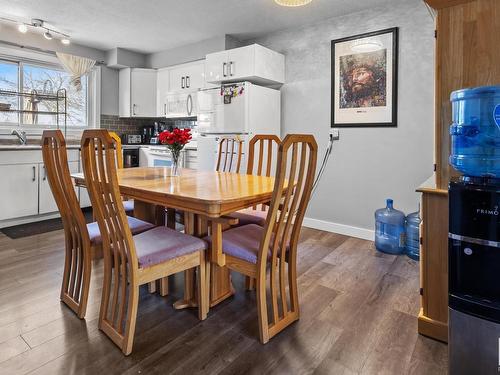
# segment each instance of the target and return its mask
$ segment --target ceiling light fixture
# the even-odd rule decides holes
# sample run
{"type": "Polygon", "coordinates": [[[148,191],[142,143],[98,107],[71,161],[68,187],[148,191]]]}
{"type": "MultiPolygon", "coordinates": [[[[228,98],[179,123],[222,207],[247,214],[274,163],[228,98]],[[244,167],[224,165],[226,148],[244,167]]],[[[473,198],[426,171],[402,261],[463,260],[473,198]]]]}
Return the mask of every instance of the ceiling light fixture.
{"type": "Polygon", "coordinates": [[[43,35],[47,40],[52,40],[53,38],[52,34],[48,31],[50,30],[46,30],[43,35]]]}
{"type": "Polygon", "coordinates": [[[303,6],[308,4],[313,0],[273,0],[279,5],[289,7],[296,7],[303,6]]]}
{"type": "Polygon", "coordinates": [[[2,21],[10,23],[17,25],[17,30],[22,33],[26,33],[30,28],[36,30],[44,29],[43,35],[45,39],[50,40],[54,39],[55,36],[63,45],[67,45],[71,44],[70,36],[66,34],[53,29],[46,26],[44,20],[40,19],[31,19],[31,23],[20,22],[19,20],[15,20],[3,17],[0,16],[0,22],[2,21]]]}
{"type": "Polygon", "coordinates": [[[27,25],[23,23],[24,24],[19,24],[17,28],[18,28],[18,31],[22,33],[26,33],[28,29],[27,25]]]}

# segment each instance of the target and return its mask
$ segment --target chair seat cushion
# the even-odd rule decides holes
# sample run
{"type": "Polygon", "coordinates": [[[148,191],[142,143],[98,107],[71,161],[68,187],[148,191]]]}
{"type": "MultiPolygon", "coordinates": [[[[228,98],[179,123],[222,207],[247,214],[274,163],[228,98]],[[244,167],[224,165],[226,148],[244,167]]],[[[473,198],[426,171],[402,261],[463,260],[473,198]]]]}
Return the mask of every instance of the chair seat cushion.
{"type": "MultiPolygon", "coordinates": [[[[127,216],[128,223],[131,231],[133,235],[142,233],[151,229],[155,227],[153,224],[143,221],[133,217],[127,216]]],[[[95,245],[101,244],[102,240],[99,228],[97,222],[93,222],[86,225],[89,233],[89,236],[92,244],[95,245]]]]}
{"type": "MultiPolygon", "coordinates": [[[[237,227],[224,231],[222,237],[222,248],[224,253],[251,263],[256,264],[257,262],[261,239],[264,233],[264,228],[256,224],[250,224],[243,226],[237,227]]],[[[207,237],[206,239],[211,245],[211,237],[207,237]]],[[[271,255],[269,251],[268,258],[271,255]]]]}
{"type": "Polygon", "coordinates": [[[250,224],[256,224],[264,228],[268,212],[269,211],[263,211],[259,209],[255,210],[250,208],[251,209],[246,209],[235,212],[227,216],[239,219],[238,226],[242,226],[250,224]]]}
{"type": "Polygon", "coordinates": [[[133,237],[135,243],[136,251],[140,267],[145,268],[185,255],[208,248],[206,242],[198,238],[164,227],[157,227],[153,229],[133,237]]]}
{"type": "Polygon", "coordinates": [[[134,211],[134,200],[124,200],[123,203],[124,209],[126,213],[129,213],[134,211]]]}

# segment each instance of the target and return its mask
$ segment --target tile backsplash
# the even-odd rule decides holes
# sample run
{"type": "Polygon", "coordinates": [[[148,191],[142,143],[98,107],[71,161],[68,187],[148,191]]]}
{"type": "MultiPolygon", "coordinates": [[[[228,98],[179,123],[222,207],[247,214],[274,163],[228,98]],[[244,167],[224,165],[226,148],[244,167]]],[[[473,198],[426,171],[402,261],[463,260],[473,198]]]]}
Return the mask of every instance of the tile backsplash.
{"type": "Polygon", "coordinates": [[[101,115],[101,128],[116,132],[120,135],[125,134],[142,134],[142,126],[152,125],[158,121],[175,127],[186,128],[193,128],[196,124],[196,120],[190,119],[166,119],[162,117],[160,118],[123,118],[113,115],[101,115]]]}
{"type": "Polygon", "coordinates": [[[123,134],[141,134],[141,127],[148,125],[153,125],[155,121],[161,120],[160,119],[150,118],[145,119],[129,118],[120,118],[119,116],[109,115],[101,115],[101,128],[116,132],[120,135],[123,134]]]}

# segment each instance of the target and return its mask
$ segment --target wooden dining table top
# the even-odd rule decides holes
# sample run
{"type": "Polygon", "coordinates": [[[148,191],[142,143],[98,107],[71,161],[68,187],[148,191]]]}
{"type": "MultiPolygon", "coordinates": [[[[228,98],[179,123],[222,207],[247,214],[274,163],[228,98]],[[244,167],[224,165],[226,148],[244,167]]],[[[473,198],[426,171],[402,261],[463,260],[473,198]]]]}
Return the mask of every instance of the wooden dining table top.
{"type": "MultiPolygon", "coordinates": [[[[171,176],[169,167],[138,167],[134,168],[117,169],[117,175],[120,192],[129,198],[155,204],[189,211],[211,217],[218,217],[253,205],[270,201],[273,193],[275,179],[271,177],[214,171],[201,171],[190,169],[180,169],[180,176],[171,176]]],[[[83,173],[75,173],[71,175],[78,186],[85,186],[85,179],[83,173]]]]}

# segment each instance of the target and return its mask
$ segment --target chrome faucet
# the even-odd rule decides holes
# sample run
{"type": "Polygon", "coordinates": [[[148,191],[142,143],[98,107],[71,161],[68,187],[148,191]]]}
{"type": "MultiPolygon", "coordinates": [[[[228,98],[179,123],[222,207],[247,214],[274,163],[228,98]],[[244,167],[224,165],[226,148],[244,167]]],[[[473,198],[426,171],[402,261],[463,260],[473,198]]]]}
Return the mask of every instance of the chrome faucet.
{"type": "Polygon", "coordinates": [[[26,133],[25,131],[21,131],[17,129],[13,129],[11,133],[11,135],[16,135],[21,145],[26,145],[27,143],[27,138],[26,133]]]}

